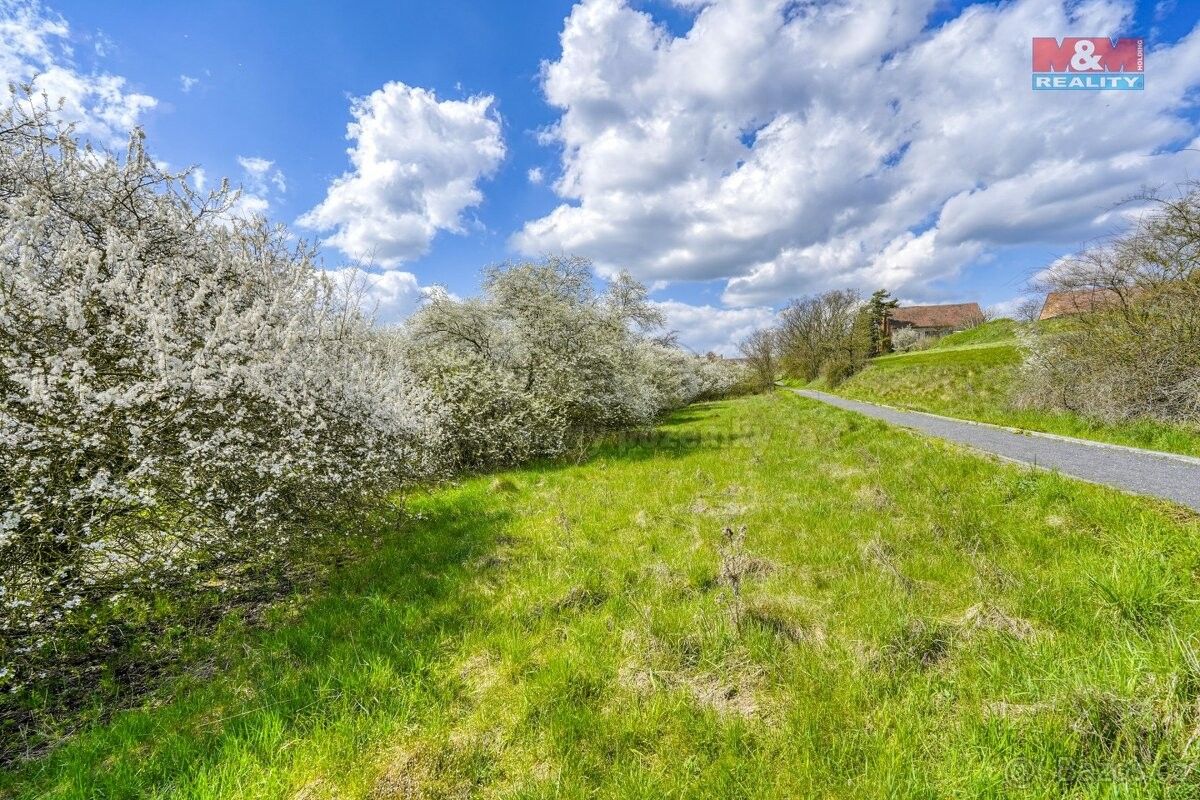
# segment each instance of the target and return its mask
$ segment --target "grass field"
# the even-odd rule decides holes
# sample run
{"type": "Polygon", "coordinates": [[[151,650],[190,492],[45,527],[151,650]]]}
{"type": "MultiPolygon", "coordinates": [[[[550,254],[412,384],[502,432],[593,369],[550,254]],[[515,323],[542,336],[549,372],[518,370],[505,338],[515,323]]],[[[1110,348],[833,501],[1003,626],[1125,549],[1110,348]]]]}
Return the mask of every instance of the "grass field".
{"type": "Polygon", "coordinates": [[[280,605],[259,631],[228,625],[214,636],[189,678],[172,682],[138,707],[69,740],[49,757],[0,778],[0,794],[24,798],[749,797],[862,796],[1195,797],[1200,791],[1196,741],[1200,723],[1200,526],[1194,516],[1164,504],[998,463],[782,393],[686,408],[650,436],[609,443],[578,465],[544,466],[473,479],[416,497],[408,523],[381,534],[313,596],[280,605]],[[724,527],[746,531],[743,547],[725,542],[724,527]]]}
{"type": "Polygon", "coordinates": [[[849,397],[948,416],[1144,448],[1200,456],[1200,429],[1148,421],[1105,424],[1071,413],[1018,408],[1013,404],[1021,358],[1016,339],[1017,324],[1009,320],[999,320],[943,338],[936,347],[915,353],[893,354],[872,360],[871,364],[832,391],[849,397]]]}

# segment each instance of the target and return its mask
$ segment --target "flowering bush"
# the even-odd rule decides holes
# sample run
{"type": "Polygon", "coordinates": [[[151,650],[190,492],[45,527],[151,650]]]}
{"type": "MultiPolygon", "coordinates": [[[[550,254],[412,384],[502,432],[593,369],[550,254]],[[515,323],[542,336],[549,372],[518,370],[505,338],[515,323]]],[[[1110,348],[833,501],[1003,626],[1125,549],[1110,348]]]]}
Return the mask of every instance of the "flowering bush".
{"type": "Polygon", "coordinates": [[[314,250],[265,220],[236,217],[237,195],[226,186],[202,196],[152,162],[137,131],[123,159],[82,146],[49,106],[24,91],[0,116],[0,696],[17,705],[0,709],[0,761],[36,739],[29,720],[63,710],[94,685],[103,660],[120,651],[128,662],[154,648],[153,624],[165,605],[164,626],[186,606],[204,611],[221,606],[194,592],[257,591],[272,574],[310,563],[323,530],[347,530],[346,521],[399,488],[460,469],[556,456],[601,431],[651,422],[667,409],[728,392],[742,376],[724,361],[697,358],[647,334],[662,322],[642,286],[623,274],[597,294],[587,261],[563,258],[489,269],[479,299],[461,301],[438,293],[401,329],[380,331],[358,311],[357,297],[332,285],[314,250]]]}
{"type": "Polygon", "coordinates": [[[0,688],[15,691],[68,642],[76,652],[98,616],[113,622],[114,608],[169,587],[176,590],[252,560],[265,564],[320,529],[302,522],[430,474],[438,468],[440,425],[436,408],[362,318],[315,269],[313,251],[262,220],[239,221],[228,214],[237,196],[226,187],[202,197],[190,191],[183,177],[162,172],[146,155],[139,132],[122,159],[80,146],[49,108],[24,94],[0,116],[0,679],[0,688]]]}
{"type": "Polygon", "coordinates": [[[536,457],[553,457],[603,431],[650,423],[663,412],[702,397],[725,393],[741,376],[722,362],[712,364],[652,338],[646,333],[663,324],[660,313],[646,300],[646,289],[624,273],[611,282],[606,293],[594,292],[590,264],[584,259],[552,257],[540,262],[503,265],[485,271],[482,298],[460,301],[438,292],[408,321],[400,335],[407,365],[441,402],[449,418],[448,433],[455,462],[461,469],[513,463],[536,457]]]}
{"type": "Polygon", "coordinates": [[[892,348],[896,352],[902,353],[918,351],[928,347],[934,342],[932,338],[913,328],[901,328],[894,331],[891,335],[892,348]]]}

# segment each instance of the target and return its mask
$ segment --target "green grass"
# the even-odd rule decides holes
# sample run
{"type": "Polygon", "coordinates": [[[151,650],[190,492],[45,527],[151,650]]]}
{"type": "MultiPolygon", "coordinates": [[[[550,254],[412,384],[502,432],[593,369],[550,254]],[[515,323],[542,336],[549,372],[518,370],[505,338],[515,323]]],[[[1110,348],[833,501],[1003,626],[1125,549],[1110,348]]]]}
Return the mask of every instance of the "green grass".
{"type": "Polygon", "coordinates": [[[844,396],[904,408],[1025,429],[1200,457],[1200,429],[1145,420],[1108,424],[1085,418],[1077,414],[1015,407],[1014,399],[1022,356],[1015,337],[1018,324],[1010,320],[1000,320],[945,337],[935,347],[922,351],[881,357],[831,391],[844,396]]]}
{"type": "Polygon", "coordinates": [[[609,444],[579,465],[537,467],[473,479],[413,498],[411,520],[370,543],[315,596],[278,606],[260,631],[227,626],[210,641],[209,657],[137,708],[76,736],[51,755],[0,779],[0,792],[23,798],[200,798],[513,797],[529,798],[928,797],[1195,797],[1198,789],[1190,738],[1199,720],[1200,523],[1170,506],[995,462],[782,392],[686,408],[650,437],[609,444]],[[722,578],[722,528],[745,525],[746,553],[724,561],[746,575],[740,604],[722,578]]]}
{"type": "Polygon", "coordinates": [[[1012,319],[1003,318],[991,321],[966,330],[953,333],[941,338],[934,347],[938,349],[945,349],[984,344],[992,344],[1001,342],[1010,343],[1014,340],[1021,325],[1012,319]]]}

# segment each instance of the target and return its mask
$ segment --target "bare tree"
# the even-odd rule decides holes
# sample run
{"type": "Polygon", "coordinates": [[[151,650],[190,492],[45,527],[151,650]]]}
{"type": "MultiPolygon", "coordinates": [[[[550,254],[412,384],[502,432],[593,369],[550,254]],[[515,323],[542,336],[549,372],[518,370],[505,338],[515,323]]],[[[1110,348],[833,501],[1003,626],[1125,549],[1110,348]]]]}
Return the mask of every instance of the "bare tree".
{"type": "Polygon", "coordinates": [[[1042,290],[1063,292],[1073,311],[1063,325],[1033,335],[1026,372],[1025,402],[1053,405],[1108,420],[1148,417],[1171,421],[1200,422],[1200,184],[1190,183],[1173,199],[1156,199],[1150,212],[1129,233],[1058,263],[1037,286],[1042,290]]]}
{"type": "Polygon", "coordinates": [[[1018,321],[1030,323],[1038,321],[1044,304],[1044,298],[1037,296],[1031,296],[1023,299],[1018,305],[1015,313],[1018,321]]]}
{"type": "Polygon", "coordinates": [[[779,359],[785,373],[811,381],[824,371],[844,376],[866,361],[870,345],[870,320],[863,315],[864,306],[860,295],[852,290],[835,290],[792,301],[781,313],[778,334],[779,359]]]}
{"type": "Polygon", "coordinates": [[[756,388],[764,389],[773,385],[777,375],[777,360],[776,356],[777,342],[777,332],[771,329],[757,330],[739,344],[739,350],[747,362],[747,366],[752,374],[756,388]]]}

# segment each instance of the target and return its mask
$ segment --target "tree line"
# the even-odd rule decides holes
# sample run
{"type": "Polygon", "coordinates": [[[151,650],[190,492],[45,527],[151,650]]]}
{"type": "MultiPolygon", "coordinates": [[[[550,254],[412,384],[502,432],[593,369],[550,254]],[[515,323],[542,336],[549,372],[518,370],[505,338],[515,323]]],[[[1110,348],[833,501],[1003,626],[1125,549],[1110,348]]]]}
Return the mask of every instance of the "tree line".
{"type": "Polygon", "coordinates": [[[890,311],[898,305],[886,290],[878,290],[866,299],[854,289],[840,289],[791,300],[780,313],[776,326],[754,332],[738,346],[758,387],[770,386],[781,374],[806,381],[822,378],[829,386],[837,385],[863,367],[870,358],[892,351],[892,342],[886,321],[890,311]]]}
{"type": "MultiPolygon", "coordinates": [[[[1190,425],[1200,424],[1200,182],[1184,182],[1172,196],[1143,195],[1143,209],[1129,231],[1097,242],[1043,271],[1030,285],[1033,295],[1019,310],[1026,323],[1019,327],[1022,363],[1010,401],[1020,407],[1070,411],[1104,423],[1146,419],[1190,425]],[[1047,296],[1055,296],[1067,313],[1054,319],[1038,320],[1047,296]]],[[[808,381],[820,378],[833,387],[865,365],[870,358],[892,351],[914,349],[932,342],[913,330],[901,329],[890,337],[885,320],[896,304],[884,290],[866,299],[853,290],[833,290],[789,302],[772,328],[757,331],[741,343],[741,351],[758,386],[769,386],[781,375],[808,381]]]]}

